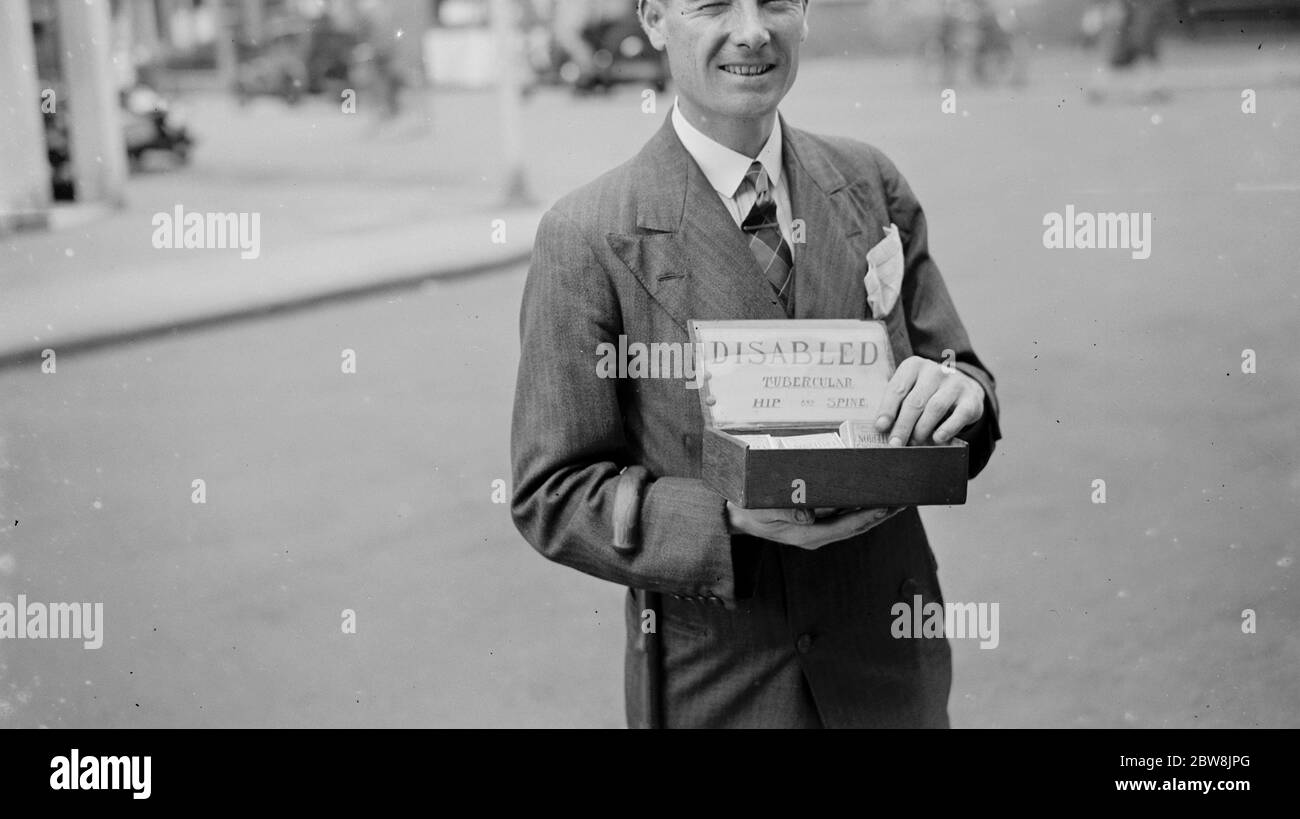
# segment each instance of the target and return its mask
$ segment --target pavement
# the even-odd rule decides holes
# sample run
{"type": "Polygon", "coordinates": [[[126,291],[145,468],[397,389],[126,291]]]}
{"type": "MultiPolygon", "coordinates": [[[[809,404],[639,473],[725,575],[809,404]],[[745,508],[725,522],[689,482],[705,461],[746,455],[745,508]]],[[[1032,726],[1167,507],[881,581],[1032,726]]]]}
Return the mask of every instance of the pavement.
{"type": "MultiPolygon", "coordinates": [[[[47,348],[74,349],[296,307],[436,278],[496,269],[526,260],[543,206],[590,177],[594,169],[614,166],[659,125],[660,111],[630,121],[627,112],[642,103],[636,89],[625,89],[608,98],[575,101],[560,90],[542,91],[523,110],[532,204],[504,204],[495,103],[491,93],[447,92],[412,98],[403,118],[379,124],[361,106],[358,114],[345,114],[328,100],[313,100],[293,110],[267,99],[241,109],[223,96],[199,93],[181,100],[201,141],[190,167],[169,169],[164,158],[130,180],[126,208],[111,212],[95,206],[56,207],[51,232],[8,235],[0,239],[0,365],[31,359],[47,348]],[[157,249],[151,243],[154,214],[171,212],[178,203],[188,212],[260,213],[262,250],[257,259],[240,259],[237,250],[157,249]]],[[[1300,49],[1287,41],[1255,45],[1238,41],[1193,45],[1179,40],[1166,46],[1163,84],[1177,93],[1300,86],[1300,49]]],[[[844,75],[870,76],[877,100],[915,99],[929,94],[906,59],[829,59],[811,62],[803,69],[833,85],[844,75]]],[[[1091,60],[1072,51],[1036,53],[1031,87],[1008,91],[1015,96],[1075,98],[1097,78],[1091,60]]]]}
{"type": "MultiPolygon", "coordinates": [[[[238,249],[156,250],[152,246],[108,264],[91,262],[97,269],[61,286],[8,288],[0,324],[0,361],[24,359],[45,349],[79,350],[168,331],[268,313],[407,285],[431,278],[470,275],[526,260],[540,213],[534,208],[503,208],[495,213],[368,230],[358,235],[324,236],[293,242],[270,242],[255,259],[240,259],[238,249]],[[494,223],[499,220],[505,229],[505,241],[493,241],[494,223]],[[175,257],[189,253],[196,255],[178,264],[175,257]]],[[[128,220],[136,229],[149,214],[131,212],[106,219],[107,226],[128,220]]],[[[64,252],[75,259],[77,251],[69,245],[64,252]]],[[[34,265],[38,259],[33,253],[25,258],[34,265]]]]}
{"type": "MultiPolygon", "coordinates": [[[[458,171],[455,155],[428,150],[436,137],[416,112],[381,128],[368,118],[346,117],[321,101],[290,110],[266,100],[241,110],[222,96],[198,95],[182,101],[201,142],[192,166],[170,168],[167,156],[152,156],[150,166],[130,179],[126,206],[116,211],[93,205],[57,206],[52,213],[53,231],[6,236],[0,252],[0,363],[28,358],[46,348],[79,349],[165,331],[311,304],[437,277],[462,275],[519,262],[528,255],[540,211],[536,204],[504,204],[487,172],[472,179],[458,171]],[[153,244],[155,214],[173,214],[178,205],[187,213],[257,213],[261,244],[255,258],[242,258],[239,249],[158,249],[153,244]],[[415,160],[422,151],[434,158],[421,164],[415,160]]],[[[458,106],[481,104],[483,100],[461,99],[458,106]]]]}

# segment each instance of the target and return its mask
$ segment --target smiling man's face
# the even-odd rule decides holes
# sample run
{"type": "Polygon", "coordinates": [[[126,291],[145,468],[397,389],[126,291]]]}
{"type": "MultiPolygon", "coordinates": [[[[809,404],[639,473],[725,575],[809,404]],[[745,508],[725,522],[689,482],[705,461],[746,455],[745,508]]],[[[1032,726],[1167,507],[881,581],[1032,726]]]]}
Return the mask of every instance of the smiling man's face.
{"type": "Polygon", "coordinates": [[[654,47],[666,49],[671,73],[686,112],[693,120],[716,124],[714,120],[767,121],[796,79],[800,44],[807,35],[806,0],[645,0],[644,23],[654,47]]]}

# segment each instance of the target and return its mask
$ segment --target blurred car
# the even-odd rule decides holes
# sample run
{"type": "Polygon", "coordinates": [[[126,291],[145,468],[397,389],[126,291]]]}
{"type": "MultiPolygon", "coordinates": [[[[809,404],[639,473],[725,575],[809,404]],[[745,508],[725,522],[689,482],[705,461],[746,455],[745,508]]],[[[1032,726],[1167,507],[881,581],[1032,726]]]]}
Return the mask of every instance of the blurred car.
{"type": "Polygon", "coordinates": [[[308,31],[304,29],[282,29],[269,36],[261,43],[245,43],[240,46],[241,55],[234,82],[234,93],[241,106],[260,96],[280,97],[289,105],[296,105],[307,90],[308,73],[306,57],[307,53],[308,31]]]}
{"type": "Polygon", "coordinates": [[[598,20],[581,28],[581,38],[591,50],[590,65],[584,69],[580,61],[567,51],[561,40],[547,31],[544,24],[539,24],[526,31],[526,46],[529,62],[538,83],[568,85],[578,94],[609,90],[615,85],[628,83],[651,86],[661,93],[666,89],[670,77],[666,56],[652,47],[636,16],[632,14],[598,20]]]}
{"type": "Polygon", "coordinates": [[[595,49],[593,60],[595,71],[586,79],[586,89],[606,89],[616,84],[625,83],[651,86],[661,93],[666,89],[669,78],[669,72],[665,55],[653,48],[636,14],[604,21],[585,31],[584,35],[595,49]]]}
{"type": "Polygon", "coordinates": [[[304,94],[332,93],[349,86],[353,50],[361,40],[353,33],[335,26],[329,17],[325,16],[313,22],[281,22],[269,27],[270,34],[259,43],[243,43],[233,91],[242,105],[259,96],[279,97],[291,105],[297,104],[304,94]]]}

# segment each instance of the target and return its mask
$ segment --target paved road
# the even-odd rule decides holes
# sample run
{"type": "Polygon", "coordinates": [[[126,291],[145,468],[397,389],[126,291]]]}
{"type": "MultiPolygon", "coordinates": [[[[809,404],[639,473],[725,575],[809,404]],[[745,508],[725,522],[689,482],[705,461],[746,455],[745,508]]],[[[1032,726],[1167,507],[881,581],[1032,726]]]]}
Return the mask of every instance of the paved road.
{"type": "Polygon", "coordinates": [[[62,644],[15,641],[6,645],[8,699],[17,725],[617,725],[617,591],[572,577],[535,556],[515,533],[506,506],[492,503],[493,480],[509,479],[507,430],[517,343],[511,336],[521,272],[514,272],[352,304],[61,360],[55,376],[7,373],[6,504],[20,524],[3,535],[15,569],[0,585],[39,600],[104,600],[106,645],[96,652],[62,644]],[[341,611],[356,610],[357,634],[342,634],[341,611]],[[357,352],[357,374],[340,372],[344,348],[357,352]],[[206,505],[191,503],[194,478],[206,481],[206,505]]]}
{"type": "MultiPolygon", "coordinates": [[[[874,87],[862,64],[817,65],[802,79],[819,90],[792,99],[785,113],[806,128],[866,137],[893,155],[928,207],[933,248],[978,348],[999,379],[1007,438],[965,507],[925,511],[948,600],[1000,603],[1001,646],[991,652],[958,640],[952,711],[957,726],[1299,726],[1300,600],[1294,590],[1300,474],[1295,417],[1300,381],[1293,359],[1297,289],[1293,227],[1300,219],[1300,158],[1293,150],[1300,96],[1291,88],[1261,90],[1258,115],[1242,115],[1236,90],[1185,92],[1159,108],[1089,107],[1059,84],[1019,94],[959,91],[960,114],[941,115],[937,96],[874,87]],[[1045,250],[1042,217],[1069,204],[1088,211],[1151,211],[1154,252],[1143,262],[1117,250],[1045,250]],[[1241,373],[1242,349],[1257,351],[1258,373],[1241,373]],[[1257,634],[1242,634],[1242,610],[1256,611],[1257,634]],[[1094,480],[1106,481],[1107,503],[1092,503],[1094,480]]],[[[508,426],[522,269],[329,307],[62,358],[55,376],[27,369],[0,371],[0,598],[105,602],[106,646],[93,652],[65,643],[11,640],[0,646],[0,725],[621,725],[621,592],[534,556],[491,497],[493,480],[508,477],[508,426]],[[357,374],[340,373],[340,351],[357,351],[357,374]],[[357,635],[341,634],[340,612],[357,611],[357,635]],[[190,503],[193,479],[207,481],[207,504],[190,503]]],[[[609,135],[604,151],[628,154],[641,131],[609,135]]]]}

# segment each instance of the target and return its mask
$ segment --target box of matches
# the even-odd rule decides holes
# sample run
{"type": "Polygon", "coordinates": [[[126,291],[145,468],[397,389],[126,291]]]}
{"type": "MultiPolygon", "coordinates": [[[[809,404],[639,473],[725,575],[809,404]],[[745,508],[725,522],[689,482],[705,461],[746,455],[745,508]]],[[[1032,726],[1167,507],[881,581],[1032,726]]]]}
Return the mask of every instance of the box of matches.
{"type": "Polygon", "coordinates": [[[716,491],[743,508],[848,507],[964,504],[969,463],[967,444],[958,438],[944,445],[894,447],[873,427],[880,403],[895,366],[885,324],[878,320],[783,320],[691,321],[690,329],[704,428],[702,478],[716,491]]]}

